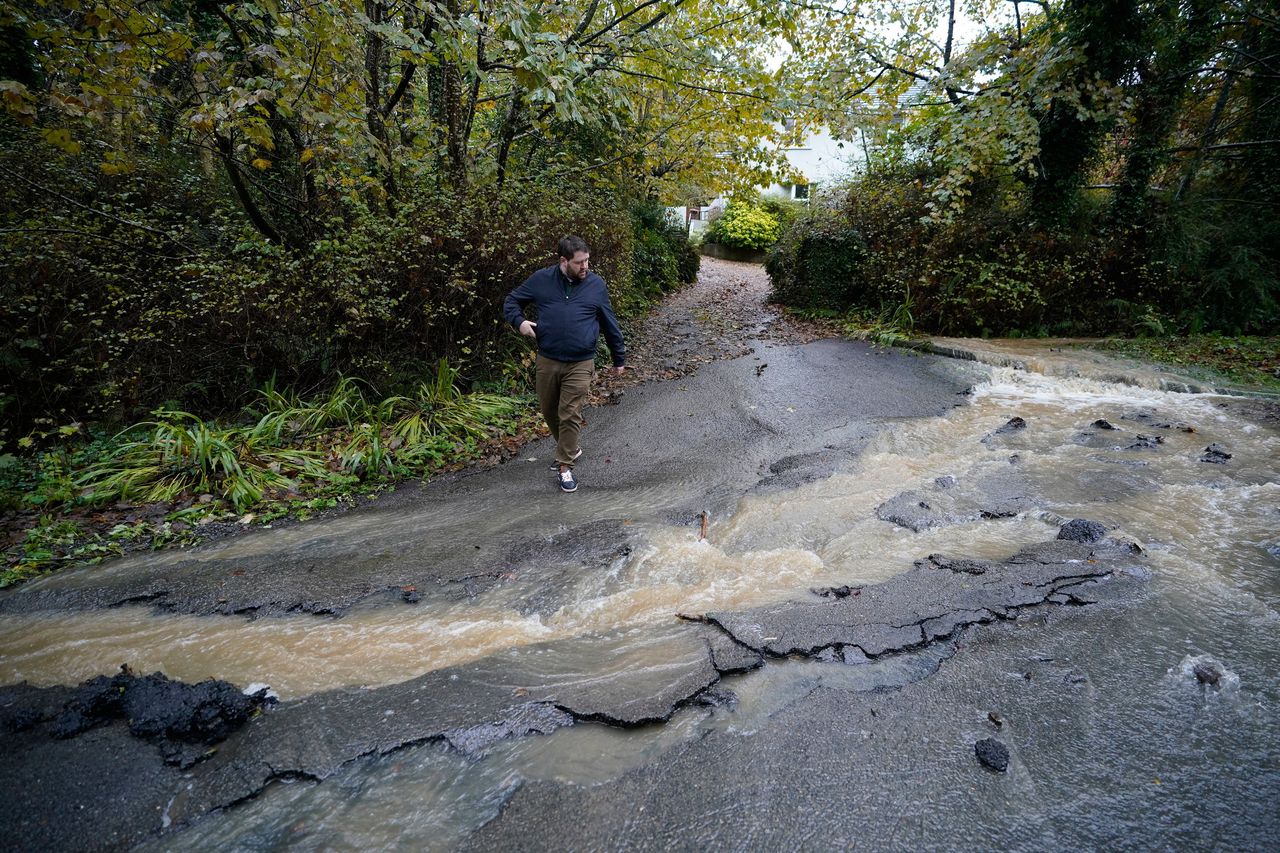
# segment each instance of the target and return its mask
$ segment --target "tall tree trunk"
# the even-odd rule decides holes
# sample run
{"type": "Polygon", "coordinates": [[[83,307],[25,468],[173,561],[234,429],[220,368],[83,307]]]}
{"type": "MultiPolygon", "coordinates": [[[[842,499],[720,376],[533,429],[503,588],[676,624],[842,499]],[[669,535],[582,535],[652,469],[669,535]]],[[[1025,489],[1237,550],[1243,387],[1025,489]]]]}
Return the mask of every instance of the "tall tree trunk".
{"type": "Polygon", "coordinates": [[[517,88],[512,92],[510,104],[500,132],[500,142],[497,157],[497,182],[500,187],[504,184],[507,172],[507,167],[512,145],[524,119],[523,108],[523,90],[517,88]]]}
{"type": "MultiPolygon", "coordinates": [[[[1057,231],[1067,225],[1076,207],[1085,166],[1095,151],[1107,124],[1105,120],[1086,115],[1082,117],[1075,105],[1067,100],[1055,98],[1039,116],[1040,152],[1037,172],[1031,182],[1031,216],[1040,228],[1057,231]]],[[[1084,60],[1075,73],[1075,87],[1084,92],[1085,107],[1093,106],[1091,96],[1096,80],[1115,85],[1133,68],[1142,41],[1142,22],[1137,5],[1128,0],[1067,0],[1053,19],[1063,26],[1065,39],[1083,54],[1084,60]]]]}
{"type": "MultiPolygon", "coordinates": [[[[458,60],[442,56],[429,70],[428,82],[429,110],[436,142],[444,155],[444,170],[450,182],[457,188],[465,187],[467,180],[467,160],[466,123],[463,86],[458,60]]],[[[444,10],[452,22],[457,20],[460,7],[459,0],[447,0],[444,10]]]]}
{"type": "Polygon", "coordinates": [[[230,138],[217,134],[216,139],[219,152],[238,200],[256,229],[270,242],[296,248],[292,241],[283,236],[266,217],[254,200],[234,158],[234,147],[230,138]]]}
{"type": "Polygon", "coordinates": [[[1236,72],[1233,68],[1229,68],[1209,119],[1199,141],[1199,148],[1190,159],[1173,198],[1174,203],[1180,202],[1192,185],[1205,156],[1207,147],[1212,144],[1217,135],[1225,109],[1235,82],[1236,72]]]}
{"type": "MultiPolygon", "coordinates": [[[[382,97],[386,56],[385,42],[380,34],[371,28],[366,37],[365,54],[365,89],[366,123],[377,150],[377,169],[385,192],[388,212],[393,214],[398,192],[396,184],[391,148],[386,126],[382,97]]],[[[374,26],[384,23],[385,8],[379,0],[365,0],[365,14],[374,26]]]]}

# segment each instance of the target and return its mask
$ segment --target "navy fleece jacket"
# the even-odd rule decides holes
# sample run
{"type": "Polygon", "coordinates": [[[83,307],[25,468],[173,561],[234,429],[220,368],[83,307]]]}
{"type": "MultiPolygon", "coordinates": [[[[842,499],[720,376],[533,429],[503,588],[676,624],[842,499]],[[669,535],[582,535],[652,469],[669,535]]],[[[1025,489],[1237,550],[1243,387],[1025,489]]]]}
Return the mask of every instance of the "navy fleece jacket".
{"type": "Polygon", "coordinates": [[[622,333],[610,303],[605,283],[599,275],[589,271],[585,280],[574,283],[563,274],[558,264],[536,272],[507,296],[503,306],[504,318],[517,330],[526,317],[523,312],[531,303],[536,307],[536,338],[539,352],[549,358],[565,362],[594,360],[597,341],[602,329],[615,366],[625,365],[625,349],[622,333]]]}

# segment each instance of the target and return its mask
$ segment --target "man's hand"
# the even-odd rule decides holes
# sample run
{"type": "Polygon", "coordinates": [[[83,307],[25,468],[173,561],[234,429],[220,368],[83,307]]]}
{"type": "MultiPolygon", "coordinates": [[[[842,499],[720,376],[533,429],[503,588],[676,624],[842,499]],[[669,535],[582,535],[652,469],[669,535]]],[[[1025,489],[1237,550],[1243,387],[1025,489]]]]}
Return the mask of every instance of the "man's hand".
{"type": "Polygon", "coordinates": [[[525,320],[520,324],[519,331],[521,335],[532,337],[536,337],[535,329],[537,324],[527,320],[525,320]]]}
{"type": "Polygon", "coordinates": [[[612,371],[614,375],[621,376],[624,372],[626,368],[622,365],[612,367],[612,371]]]}

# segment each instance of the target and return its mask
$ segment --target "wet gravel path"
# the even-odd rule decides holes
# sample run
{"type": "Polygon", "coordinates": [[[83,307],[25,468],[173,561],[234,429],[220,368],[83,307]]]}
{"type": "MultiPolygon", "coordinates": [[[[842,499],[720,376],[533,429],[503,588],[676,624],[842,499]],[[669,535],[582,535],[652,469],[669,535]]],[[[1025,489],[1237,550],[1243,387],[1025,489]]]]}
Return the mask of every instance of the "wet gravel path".
{"type": "Polygon", "coordinates": [[[629,387],[650,381],[675,379],[687,375],[710,362],[735,358],[751,353],[752,340],[784,344],[802,344],[838,336],[832,325],[801,320],[786,314],[779,306],[767,304],[772,286],[762,265],[704,257],[696,282],[666,297],[628,336],[628,371],[621,377],[602,374],[595,387],[595,403],[609,402],[629,387]]]}

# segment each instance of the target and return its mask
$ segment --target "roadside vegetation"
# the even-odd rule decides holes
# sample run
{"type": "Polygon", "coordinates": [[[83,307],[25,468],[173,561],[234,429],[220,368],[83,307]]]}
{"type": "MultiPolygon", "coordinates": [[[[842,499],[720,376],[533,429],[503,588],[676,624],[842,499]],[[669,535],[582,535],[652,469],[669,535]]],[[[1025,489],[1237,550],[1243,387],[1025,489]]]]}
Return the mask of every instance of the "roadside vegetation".
{"type": "Polygon", "coordinates": [[[190,544],[231,529],[288,518],[299,520],[376,494],[402,480],[426,477],[488,456],[505,455],[537,431],[534,405],[527,395],[458,390],[456,373],[442,361],[432,377],[405,395],[373,397],[355,380],[343,377],[326,396],[305,400],[267,388],[236,422],[207,421],[187,412],[159,409],[148,422],[136,424],[115,435],[79,436],[80,424],[66,430],[60,441],[33,455],[0,457],[0,500],[23,538],[10,549],[0,579],[0,588],[66,564],[93,562],[139,547],[190,544]]]}

